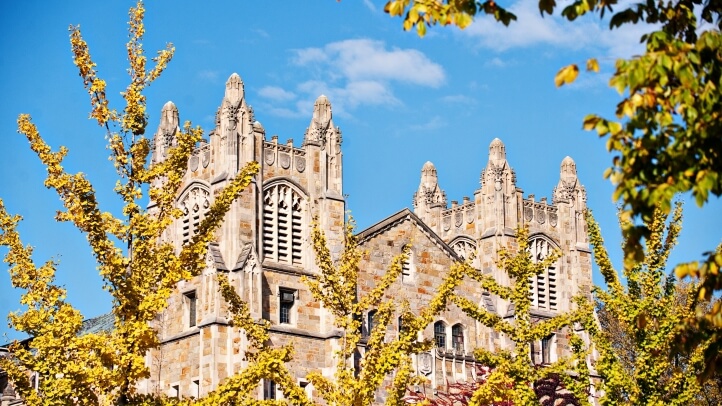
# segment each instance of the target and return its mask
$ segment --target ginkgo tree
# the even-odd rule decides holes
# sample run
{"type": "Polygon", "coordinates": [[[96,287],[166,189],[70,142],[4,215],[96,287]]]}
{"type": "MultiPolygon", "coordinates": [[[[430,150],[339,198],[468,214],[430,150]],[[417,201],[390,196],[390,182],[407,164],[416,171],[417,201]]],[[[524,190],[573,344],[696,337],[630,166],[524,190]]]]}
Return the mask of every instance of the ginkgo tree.
{"type": "Polygon", "coordinates": [[[610,261],[597,223],[589,211],[588,218],[590,241],[594,248],[594,258],[606,282],[607,290],[596,288],[595,293],[604,310],[602,327],[606,327],[595,340],[596,347],[600,355],[597,369],[605,382],[605,391],[601,404],[652,405],[682,405],[699,404],[702,388],[698,379],[705,369],[704,357],[714,339],[708,338],[685,352],[680,352],[674,347],[680,336],[680,323],[694,315],[696,309],[695,286],[687,284],[679,284],[673,274],[666,274],[667,261],[681,231],[682,207],[678,203],[670,218],[660,207],[656,210],[652,221],[646,225],[652,232],[645,242],[645,258],[632,268],[623,270],[624,283],[610,261]]]}
{"type": "Polygon", "coordinates": [[[593,337],[598,331],[591,302],[586,297],[577,297],[573,310],[546,318],[533,317],[532,312],[532,300],[530,296],[531,279],[543,272],[559,258],[559,252],[554,252],[538,262],[533,260],[529,250],[528,229],[518,228],[516,240],[517,248],[515,252],[505,249],[500,249],[497,267],[509,275],[510,286],[502,285],[492,277],[466,263],[462,264],[464,276],[481,285],[484,289],[513,305],[513,318],[506,318],[488,310],[473,300],[455,293],[450,300],[479,323],[503,335],[511,344],[509,348],[491,349],[475,348],[474,355],[477,362],[491,369],[469,400],[469,405],[485,405],[507,400],[513,405],[530,405],[539,404],[538,394],[534,390],[534,385],[543,383],[551,378],[560,380],[567,392],[571,394],[567,404],[587,404],[592,382],[588,363],[592,349],[584,336],[593,337]],[[541,368],[532,361],[531,346],[556,332],[568,335],[571,353],[541,368]]]}
{"type": "Polygon", "coordinates": [[[62,163],[69,150],[61,146],[56,152],[44,141],[29,115],[23,113],[18,119],[18,131],[25,136],[47,172],[45,186],[56,191],[64,208],[56,217],[57,221],[71,222],[85,235],[95,258],[106,289],[113,298],[114,328],[109,332],[78,335],[84,317],[65,300],[66,290],[53,282],[58,263],[51,260],[37,266],[32,257],[32,247],[24,245],[17,231],[19,217],[10,215],[0,201],[0,244],[8,249],[5,260],[9,265],[12,285],[25,291],[21,299],[25,309],[10,315],[8,320],[14,329],[28,334],[32,339],[26,347],[15,342],[11,347],[14,359],[0,359],[0,365],[8,374],[18,393],[28,405],[94,404],[127,404],[142,400],[134,396],[138,380],[149,377],[144,355],[158,344],[158,338],[150,323],[166,305],[169,296],[179,281],[189,279],[203,270],[207,247],[230,205],[251,181],[258,168],[255,162],[248,163],[215,198],[193,239],[178,252],[174,246],[161,238],[163,233],[181,214],[174,202],[191,153],[201,139],[202,131],[188,123],[176,135],[179,144],[171,149],[163,162],[149,165],[150,140],[144,136],[148,120],[144,92],[162,73],[173,57],[174,49],[170,44],[149,61],[142,47],[144,7],[140,1],[129,12],[129,40],[127,44],[129,83],[123,93],[124,106],[120,111],[111,109],[105,81],[99,77],[88,46],[78,27],[70,26],[70,41],[74,61],[90,98],[92,119],[96,120],[108,142],[110,157],[119,178],[115,190],[123,204],[122,215],[101,210],[94,188],[83,173],[67,173],[62,163]],[[155,206],[152,212],[144,209],[148,198],[155,206]],[[40,376],[33,386],[30,381],[30,371],[40,376]]]}
{"type": "MultiPolygon", "coordinates": [[[[552,15],[555,11],[571,22],[590,13],[608,19],[610,30],[629,24],[647,24],[648,29],[639,39],[646,46],[643,54],[617,60],[609,85],[621,94],[614,119],[591,114],[583,119],[583,128],[595,131],[607,140],[607,150],[613,154],[612,165],[603,175],[615,184],[614,199],[621,201],[625,240],[625,269],[630,270],[644,259],[643,241],[653,233],[648,227],[658,207],[666,213],[671,213],[673,198],[680,193],[691,193],[700,207],[711,197],[722,195],[722,18],[722,3],[716,0],[688,0],[621,2],[614,0],[574,0],[560,5],[554,0],[538,0],[540,14],[552,15]]],[[[713,301],[710,306],[701,307],[683,323],[689,326],[684,342],[690,346],[712,337],[715,343],[707,355],[708,370],[722,371],[722,337],[717,333],[722,324],[722,300],[717,292],[722,291],[722,250],[713,248],[720,242],[714,241],[704,248],[703,261],[680,264],[675,269],[677,276],[698,278],[696,297],[700,301],[713,301]]],[[[403,18],[403,29],[415,28],[421,37],[433,25],[454,25],[463,29],[482,15],[489,15],[505,25],[526,24],[494,0],[389,0],[385,7],[386,13],[403,18]]],[[[555,78],[556,86],[572,83],[580,72],[577,63],[560,69],[555,78]]],[[[586,63],[588,71],[599,71],[598,63],[593,59],[586,63]]]]}

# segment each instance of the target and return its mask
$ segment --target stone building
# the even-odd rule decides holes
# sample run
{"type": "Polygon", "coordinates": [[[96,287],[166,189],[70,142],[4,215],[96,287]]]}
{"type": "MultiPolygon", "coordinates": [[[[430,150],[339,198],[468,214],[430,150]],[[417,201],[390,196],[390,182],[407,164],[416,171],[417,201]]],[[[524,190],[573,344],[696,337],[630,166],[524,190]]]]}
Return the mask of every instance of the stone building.
{"type": "MultiPolygon", "coordinates": [[[[332,317],[312,296],[300,278],[316,274],[314,256],[309,239],[310,223],[315,217],[326,234],[332,254],[342,251],[345,209],[342,169],[341,132],[332,119],[331,106],[325,95],[318,98],[301,147],[294,146],[292,139],[280,144],[276,135],[269,139],[245,99],[242,79],[234,73],[228,80],[209,140],[201,143],[191,157],[177,203],[185,214],[165,235],[179,247],[190,239],[216,194],[248,161],[257,160],[262,168],[252,184],[233,205],[209,250],[206,270],[192,280],[180,284],[157,323],[162,345],[146,357],[152,376],[141,384],[142,391],[179,396],[202,396],[244,367],[245,336],[237,329],[229,327],[226,307],[218,291],[216,274],[225,272],[256,318],[269,320],[273,344],[295,343],[296,355],[288,368],[311,396],[314,390],[303,379],[312,369],[333,375],[333,354],[341,334],[333,326],[332,317]]],[[[573,295],[591,295],[591,259],[583,218],[586,194],[577,177],[574,160],[567,157],[562,161],[559,181],[550,201],[523,195],[501,140],[492,140],[487,164],[481,171],[480,188],[469,198],[449,203],[430,161],[422,167],[419,189],[413,194],[413,210],[402,209],[358,234],[364,254],[359,285],[360,293],[370,290],[398,253],[409,243],[412,251],[401,278],[392,288],[393,300],[407,299],[414,311],[424,307],[454,261],[464,260],[474,253],[473,265],[507,284],[507,276],[494,265],[498,248],[515,248],[515,229],[521,225],[529,227],[532,255],[541,259],[555,248],[563,252],[560,260],[532,282],[535,317],[544,318],[569,309],[573,295]]],[[[413,363],[417,373],[426,376],[433,385],[473,378],[473,348],[500,348],[508,345],[502,337],[478,324],[452,305],[423,334],[434,339],[438,347],[430,353],[417,355],[413,363]]],[[[164,160],[180,123],[178,111],[171,101],[163,107],[161,121],[154,139],[152,161],[164,160]]],[[[503,317],[514,317],[513,307],[474,284],[466,282],[458,290],[503,317]]],[[[534,363],[546,363],[569,351],[565,334],[553,334],[535,346],[534,363]]],[[[258,398],[280,396],[272,382],[266,382],[258,388],[258,398]]],[[[373,321],[373,310],[365,318],[364,332],[373,321]]],[[[386,332],[391,338],[399,326],[394,324],[386,332]]]]}

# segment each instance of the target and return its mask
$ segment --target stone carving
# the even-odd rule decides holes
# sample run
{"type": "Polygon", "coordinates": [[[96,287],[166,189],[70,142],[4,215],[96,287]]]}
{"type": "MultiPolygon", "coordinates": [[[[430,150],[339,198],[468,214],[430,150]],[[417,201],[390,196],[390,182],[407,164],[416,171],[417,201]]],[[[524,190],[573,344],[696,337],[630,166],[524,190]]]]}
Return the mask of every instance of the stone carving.
{"type": "Polygon", "coordinates": [[[524,217],[525,221],[530,222],[533,218],[533,211],[532,207],[526,206],[528,207],[524,207],[524,217]]]}
{"type": "Polygon", "coordinates": [[[442,221],[444,231],[448,231],[450,229],[451,225],[451,217],[452,216],[448,215],[444,217],[442,221]]]}
{"type": "Polygon", "coordinates": [[[265,163],[268,165],[273,165],[273,164],[275,161],[275,151],[273,150],[267,149],[264,151],[265,159],[265,163]]]}
{"type": "Polygon", "coordinates": [[[474,220],[474,207],[472,206],[468,206],[466,209],[465,213],[466,215],[466,219],[467,223],[472,223],[474,220]]]}
{"type": "Polygon", "coordinates": [[[458,210],[455,214],[455,225],[456,227],[460,227],[462,225],[463,221],[463,214],[461,210],[458,210]]]}
{"type": "Polygon", "coordinates": [[[197,171],[199,163],[199,158],[197,154],[195,154],[190,158],[189,162],[190,170],[193,172],[197,171]]]}
{"type": "Polygon", "coordinates": [[[206,147],[203,152],[202,159],[202,164],[203,168],[207,168],[210,162],[210,148],[206,147]]]}
{"type": "Polygon", "coordinates": [[[306,164],[305,158],[298,156],[296,157],[295,158],[295,166],[297,171],[302,173],[305,170],[306,164]]]}
{"type": "Polygon", "coordinates": [[[432,363],[433,359],[432,354],[426,352],[418,355],[418,360],[419,372],[425,375],[429,375],[432,371],[433,367],[432,363]]]}
{"type": "Polygon", "coordinates": [[[545,217],[545,212],[543,207],[540,206],[536,208],[536,214],[535,212],[536,218],[538,223],[542,224],[545,223],[546,218],[545,217]]]}
{"type": "Polygon", "coordinates": [[[284,169],[288,169],[290,166],[291,161],[290,158],[289,154],[284,153],[280,153],[279,156],[279,162],[280,166],[284,169]]]}
{"type": "Polygon", "coordinates": [[[555,213],[550,213],[549,216],[549,222],[552,227],[556,227],[557,225],[558,219],[558,215],[555,213]]]}

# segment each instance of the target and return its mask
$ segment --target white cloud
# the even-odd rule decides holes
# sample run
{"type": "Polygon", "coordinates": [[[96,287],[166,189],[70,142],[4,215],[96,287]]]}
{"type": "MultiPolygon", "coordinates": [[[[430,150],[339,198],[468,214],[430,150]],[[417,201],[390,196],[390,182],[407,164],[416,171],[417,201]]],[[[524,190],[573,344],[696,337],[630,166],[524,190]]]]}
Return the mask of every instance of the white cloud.
{"type": "Polygon", "coordinates": [[[445,103],[471,104],[476,104],[476,100],[468,96],[462,95],[449,95],[441,98],[441,101],[445,103]]]}
{"type": "Polygon", "coordinates": [[[499,57],[495,57],[485,62],[485,66],[488,67],[493,67],[502,68],[507,66],[507,63],[499,57]]]}
{"type": "Polygon", "coordinates": [[[198,77],[201,79],[206,80],[212,82],[217,82],[219,77],[219,73],[218,71],[210,70],[202,70],[198,72],[198,77]]]}
{"type": "Polygon", "coordinates": [[[375,12],[377,11],[376,7],[371,0],[363,0],[364,5],[370,10],[370,11],[375,12]]]}
{"type": "Polygon", "coordinates": [[[380,80],[406,82],[423,86],[438,87],[445,82],[445,74],[443,68],[430,60],[420,51],[413,49],[403,49],[395,48],[387,50],[384,42],[367,39],[353,39],[331,43],[322,48],[309,48],[296,51],[295,63],[303,66],[325,64],[328,69],[337,72],[344,77],[350,80],[380,80]]]}
{"type": "MultiPolygon", "coordinates": [[[[467,36],[478,39],[480,46],[498,51],[503,51],[514,48],[525,48],[541,45],[549,45],[560,48],[576,50],[586,48],[600,48],[607,58],[629,57],[643,51],[644,47],[638,43],[642,34],[653,29],[648,25],[640,24],[623,26],[610,31],[608,27],[608,20],[601,20],[596,16],[583,16],[571,22],[559,15],[563,6],[559,7],[556,15],[541,17],[538,8],[538,2],[534,0],[519,0],[508,8],[517,16],[517,21],[513,21],[507,28],[488,16],[481,16],[471,25],[461,32],[467,36]]],[[[623,10],[623,5],[617,9],[623,10]]]]}
{"type": "Polygon", "coordinates": [[[321,94],[326,95],[332,103],[334,114],[350,115],[350,111],[360,106],[394,106],[402,104],[394,94],[394,86],[401,84],[437,88],[444,84],[446,79],[444,69],[421,52],[413,49],[388,48],[384,42],[367,39],[353,39],[329,43],[322,47],[307,48],[294,50],[291,61],[296,67],[295,72],[308,78],[296,86],[293,92],[276,87],[265,87],[258,93],[267,99],[279,102],[293,102],[294,106],[277,106],[271,113],[279,116],[290,117],[310,115],[314,101],[321,94]]]}
{"type": "Polygon", "coordinates": [[[293,92],[287,91],[280,87],[274,86],[265,86],[258,91],[260,96],[274,101],[287,101],[292,100],[296,98],[296,96],[293,92]]]}
{"type": "Polygon", "coordinates": [[[445,126],[446,124],[442,118],[438,116],[435,116],[426,122],[409,126],[409,130],[416,131],[429,131],[436,130],[445,126]]]}

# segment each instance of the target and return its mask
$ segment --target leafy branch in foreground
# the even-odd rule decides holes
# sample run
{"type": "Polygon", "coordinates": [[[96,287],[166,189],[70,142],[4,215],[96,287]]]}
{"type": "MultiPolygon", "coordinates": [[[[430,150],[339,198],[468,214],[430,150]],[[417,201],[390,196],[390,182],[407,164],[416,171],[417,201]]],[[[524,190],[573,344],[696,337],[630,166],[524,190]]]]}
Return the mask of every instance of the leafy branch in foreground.
{"type": "Polygon", "coordinates": [[[318,373],[312,373],[307,376],[327,405],[373,405],[375,392],[391,373],[396,372],[386,405],[399,404],[409,383],[416,380],[411,374],[410,354],[426,351],[431,345],[430,340],[418,341],[418,334],[432,322],[435,315],[445,308],[454,290],[461,278],[461,267],[454,265],[434,296],[419,316],[409,312],[408,303],[400,303],[402,329],[398,337],[392,340],[386,339],[386,331],[398,304],[387,298],[390,286],[401,277],[403,261],[408,260],[409,246],[393,259],[391,264],[373,289],[364,296],[357,297],[357,286],[362,253],[353,232],[355,223],[350,218],[346,226],[344,249],[338,261],[333,262],[324,233],[316,223],[312,230],[312,240],[319,272],[318,277],[305,279],[313,297],[320,302],[333,314],[336,327],[342,331],[341,347],[334,356],[337,363],[334,378],[330,379],[318,373]],[[375,308],[374,324],[365,343],[365,352],[357,370],[351,361],[362,340],[361,327],[364,313],[375,308]]]}
{"type": "Polygon", "coordinates": [[[134,402],[136,383],[149,375],[144,359],[148,350],[158,345],[158,338],[150,323],[166,306],[168,298],[178,282],[198,274],[203,269],[207,248],[229,207],[258,171],[257,163],[248,163],[215,199],[192,240],[179,251],[169,242],[163,241],[162,234],[182,213],[173,205],[191,154],[203,132],[188,123],[175,134],[178,142],[163,163],[147,165],[151,142],[144,135],[147,124],[146,101],[143,92],[165,69],[173,54],[172,44],[159,53],[151,70],[146,69],[147,61],[142,48],[144,7],[139,1],[130,11],[128,51],[130,82],[123,95],[125,106],[121,113],[110,109],[103,80],[98,77],[88,46],[77,27],[71,27],[70,41],[75,63],[90,97],[92,108],[90,116],[105,128],[112,161],[119,177],[115,190],[124,203],[121,216],[101,211],[94,189],[83,173],[68,174],[61,165],[69,150],[62,147],[55,153],[43,139],[27,114],[18,118],[18,131],[23,134],[47,171],[45,186],[56,191],[65,209],[56,215],[56,220],[71,222],[85,235],[97,262],[100,274],[113,299],[114,328],[111,332],[88,334],[78,337],[82,321],[82,315],[64,300],[66,291],[53,283],[57,263],[50,261],[38,267],[32,260],[32,248],[23,245],[16,230],[19,217],[9,215],[0,202],[0,244],[9,249],[4,261],[10,265],[12,285],[25,290],[21,303],[28,308],[10,315],[10,324],[14,329],[28,333],[32,338],[27,349],[18,343],[11,345],[15,360],[1,359],[0,363],[16,386],[19,394],[28,405],[67,404],[70,399],[77,404],[126,404],[134,402]],[[32,387],[28,374],[31,370],[41,375],[36,392],[32,387]],[[142,209],[145,187],[155,206],[149,210],[142,209]]]}
{"type": "MultiPolygon", "coordinates": [[[[594,130],[607,140],[607,150],[613,154],[612,165],[604,174],[615,186],[613,198],[623,204],[624,266],[629,271],[645,259],[643,239],[649,238],[652,232],[646,225],[653,223],[656,209],[670,214],[674,197],[679,193],[691,193],[699,206],[703,206],[711,196],[722,196],[722,52],[722,2],[715,0],[675,0],[664,2],[651,1],[619,4],[618,0],[575,0],[561,6],[554,0],[538,0],[539,13],[551,15],[560,6],[562,16],[571,22],[586,14],[609,15],[610,30],[631,24],[648,24],[648,30],[639,39],[646,46],[643,54],[618,60],[609,84],[623,96],[616,109],[616,121],[593,114],[584,118],[583,129],[594,130]]],[[[710,249],[720,243],[714,240],[703,254],[703,260],[677,265],[675,272],[679,278],[690,277],[699,280],[695,294],[699,302],[712,301],[712,305],[698,307],[698,314],[682,322],[689,327],[684,339],[690,345],[696,345],[708,337],[715,337],[713,348],[706,356],[706,376],[712,371],[722,372],[722,337],[716,331],[722,327],[722,300],[719,295],[722,288],[722,249],[710,249]]],[[[414,26],[422,37],[428,27],[436,24],[466,27],[480,14],[490,14],[506,25],[512,20],[496,2],[481,2],[474,0],[390,0],[384,10],[392,16],[401,16],[406,30],[414,26]]],[[[574,82],[580,70],[575,63],[559,70],[555,78],[556,86],[574,82]]],[[[599,68],[597,61],[592,59],[587,62],[587,70],[597,72],[599,68]]]]}
{"type": "Polygon", "coordinates": [[[652,232],[647,240],[644,259],[633,268],[624,270],[625,285],[611,263],[598,226],[591,213],[587,213],[590,241],[594,248],[595,260],[607,284],[607,290],[596,288],[595,293],[603,310],[600,319],[604,328],[597,338],[596,343],[600,356],[597,369],[604,380],[605,395],[601,400],[603,404],[654,405],[689,405],[700,396],[701,387],[697,378],[705,369],[704,354],[711,342],[707,340],[687,352],[678,352],[675,347],[680,335],[680,324],[695,313],[696,301],[693,286],[678,283],[674,275],[665,275],[666,265],[671,251],[676,244],[682,221],[682,206],[677,204],[670,221],[662,208],[657,209],[651,222],[646,225],[652,232]]]}
{"type": "Polygon", "coordinates": [[[575,299],[576,308],[570,312],[547,318],[540,318],[532,315],[532,305],[530,295],[530,278],[534,278],[556,262],[560,253],[554,252],[536,263],[529,252],[528,230],[521,228],[517,230],[518,251],[514,253],[504,250],[500,251],[497,266],[506,271],[512,281],[512,286],[503,286],[487,275],[465,263],[461,265],[465,275],[477,282],[486,290],[511,303],[514,308],[514,318],[509,320],[489,311],[475,301],[455,294],[451,300],[466,313],[480,323],[504,335],[514,344],[508,349],[493,349],[477,348],[474,353],[476,360],[491,369],[483,384],[479,385],[468,404],[481,405],[507,400],[516,405],[526,405],[539,404],[532,383],[543,382],[554,377],[560,379],[565,389],[571,392],[580,404],[588,404],[590,377],[587,361],[590,351],[582,336],[573,330],[575,325],[580,326],[588,335],[595,336],[597,331],[592,304],[584,298],[575,299]],[[531,347],[554,333],[565,330],[573,353],[570,357],[561,358],[540,369],[532,361],[531,347]]]}

